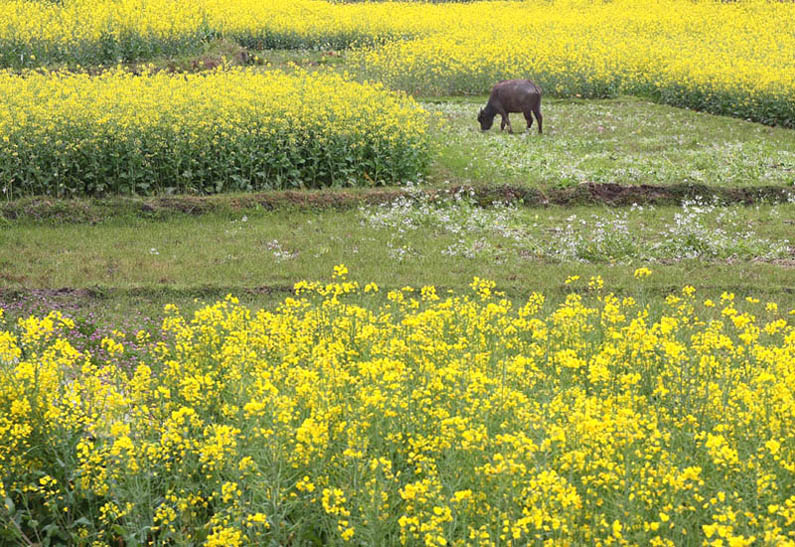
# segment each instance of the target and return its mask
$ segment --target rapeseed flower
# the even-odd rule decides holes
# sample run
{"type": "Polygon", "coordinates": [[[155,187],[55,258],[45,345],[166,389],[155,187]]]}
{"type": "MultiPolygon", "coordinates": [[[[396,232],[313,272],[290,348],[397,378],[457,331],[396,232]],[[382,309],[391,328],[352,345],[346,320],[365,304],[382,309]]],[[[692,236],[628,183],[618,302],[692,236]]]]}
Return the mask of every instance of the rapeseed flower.
{"type": "Polygon", "coordinates": [[[220,36],[250,48],[355,48],[351,59],[360,77],[413,93],[445,95],[487,92],[496,80],[531,77],[549,96],[606,97],[624,93],[641,95],[665,103],[793,127],[795,120],[795,60],[786,53],[794,50],[795,7],[791,3],[760,0],[725,2],[677,0],[614,0],[610,2],[556,1],[441,3],[409,2],[326,2],[319,0],[258,0],[173,2],[168,0],[62,0],[58,2],[9,0],[0,2],[0,66],[35,67],[43,63],[60,62],[84,66],[200,51],[206,42],[220,36]]]}
{"type": "Polygon", "coordinates": [[[207,193],[263,188],[335,186],[395,182],[413,179],[423,172],[428,160],[427,113],[410,97],[385,91],[380,85],[355,83],[335,74],[267,72],[230,69],[177,77],[162,72],[134,75],[118,68],[94,77],[84,74],[0,73],[0,133],[7,137],[0,144],[0,173],[8,182],[7,197],[31,194],[57,195],[160,192],[166,189],[207,193]]]}
{"type": "Polygon", "coordinates": [[[162,324],[166,337],[134,371],[115,366],[113,352],[100,359],[73,349],[62,334],[74,325],[55,314],[24,319],[0,331],[0,468],[1,518],[21,523],[5,532],[32,537],[53,529],[73,543],[115,543],[138,533],[166,543],[215,545],[284,544],[318,536],[327,544],[358,542],[376,544],[621,543],[657,545],[787,543],[795,530],[795,435],[795,327],[789,319],[754,315],[761,304],[728,293],[710,305],[689,287],[649,305],[613,295],[607,287],[568,296],[557,305],[535,292],[522,304],[506,299],[492,281],[477,277],[465,292],[441,295],[429,286],[376,293],[340,276],[329,283],[299,282],[293,295],[272,310],[248,311],[233,296],[184,316],[171,305],[162,324]]]}

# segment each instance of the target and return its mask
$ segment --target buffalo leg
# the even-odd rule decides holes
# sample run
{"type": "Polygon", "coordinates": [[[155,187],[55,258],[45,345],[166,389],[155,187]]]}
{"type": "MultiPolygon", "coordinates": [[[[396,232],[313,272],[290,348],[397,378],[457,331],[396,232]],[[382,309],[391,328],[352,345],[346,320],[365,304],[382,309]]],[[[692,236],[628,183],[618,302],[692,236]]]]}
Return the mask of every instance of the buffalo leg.
{"type": "MultiPolygon", "coordinates": [[[[538,133],[542,135],[542,120],[543,118],[540,109],[540,105],[534,109],[533,112],[538,123],[538,133]]],[[[529,123],[528,125],[528,129],[530,127],[529,123]]]]}
{"type": "Polygon", "coordinates": [[[508,113],[503,112],[499,112],[502,118],[501,129],[502,131],[507,125],[508,129],[508,132],[512,134],[513,133],[511,125],[509,118],[508,113]]]}
{"type": "Polygon", "coordinates": [[[527,131],[529,132],[532,126],[533,122],[532,114],[531,111],[527,111],[523,113],[527,123],[527,131]]]}

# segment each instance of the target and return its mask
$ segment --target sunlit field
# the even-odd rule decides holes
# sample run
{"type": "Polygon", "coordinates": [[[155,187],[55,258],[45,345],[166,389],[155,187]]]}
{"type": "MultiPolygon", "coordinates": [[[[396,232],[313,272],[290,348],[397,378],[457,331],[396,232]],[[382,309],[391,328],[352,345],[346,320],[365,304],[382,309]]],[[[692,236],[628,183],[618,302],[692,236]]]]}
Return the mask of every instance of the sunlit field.
{"type": "Polygon", "coordinates": [[[265,74],[233,69],[179,78],[163,73],[139,75],[114,70],[98,76],[54,74],[0,75],[0,134],[0,173],[8,196],[47,194],[53,195],[144,194],[166,191],[208,193],[221,191],[386,183],[416,178],[427,165],[427,113],[411,99],[387,93],[381,87],[346,81],[336,74],[285,74],[274,71],[265,74]]]}
{"type": "MultiPolygon", "coordinates": [[[[273,311],[250,312],[230,297],[187,318],[169,307],[160,338],[118,332],[101,339],[105,360],[76,351],[68,341],[75,324],[56,313],[40,320],[30,318],[0,333],[2,469],[6,513],[24,536],[84,542],[231,545],[258,543],[480,545],[531,543],[681,545],[698,538],[715,545],[781,544],[790,540],[795,511],[793,451],[795,331],[777,304],[725,293],[717,300],[705,299],[686,286],[651,315],[646,300],[614,296],[599,277],[566,279],[566,285],[588,287],[586,296],[572,292],[561,305],[549,306],[540,292],[516,306],[495,290],[494,283],[476,277],[465,294],[448,294],[429,286],[387,291],[384,299],[376,284],[347,281],[347,267],[337,266],[333,283],[297,283],[295,298],[287,298],[273,311]],[[115,363],[131,351],[134,365],[122,369],[115,363]],[[350,298],[369,294],[368,304],[350,303],[350,298]]],[[[653,273],[642,267],[634,272],[639,286],[653,273]]]]}
{"type": "Polygon", "coordinates": [[[736,3],[626,0],[604,3],[563,0],[555,2],[475,2],[462,4],[384,3],[332,4],[315,0],[232,3],[208,0],[198,2],[66,0],[62,3],[5,0],[0,5],[0,62],[6,66],[29,67],[55,61],[82,64],[140,59],[197,47],[220,35],[257,49],[280,47],[354,48],[360,75],[417,94],[484,93],[496,80],[532,75],[549,96],[607,97],[622,93],[643,95],[664,103],[792,127],[795,116],[795,60],[786,53],[795,49],[795,39],[789,30],[795,25],[795,8],[792,3],[750,0],[736,3]]]}
{"type": "MultiPolygon", "coordinates": [[[[647,185],[670,186],[690,184],[714,188],[763,187],[792,188],[795,180],[795,132],[723,117],[711,116],[625,97],[607,100],[545,100],[543,106],[544,116],[555,121],[544,127],[544,138],[533,135],[505,135],[496,130],[482,134],[472,114],[485,104],[486,98],[457,98],[454,103],[444,98],[425,103],[424,107],[436,116],[437,122],[431,132],[435,146],[430,172],[437,179],[464,180],[476,185],[501,183],[533,188],[571,187],[587,183],[615,183],[628,186],[647,185]]],[[[516,126],[524,127],[524,120],[520,114],[514,114],[516,126]]]]}
{"type": "Polygon", "coordinates": [[[365,74],[395,87],[423,95],[440,94],[483,93],[498,80],[526,77],[529,73],[548,95],[559,97],[607,97],[622,93],[641,95],[663,103],[792,127],[795,65],[792,59],[783,60],[779,48],[787,47],[793,36],[782,29],[795,26],[795,9],[791,3],[741,2],[729,5],[713,2],[636,2],[632,0],[602,3],[577,2],[488,4],[474,4],[469,17],[449,22],[440,32],[411,40],[395,41],[356,53],[365,74]]]}
{"type": "Polygon", "coordinates": [[[769,0],[263,1],[251,0],[0,0],[0,545],[409,546],[795,546],[795,32],[795,3],[769,0]],[[476,119],[496,82],[529,78],[542,89],[543,135],[512,113],[514,132],[482,131],[476,119]]]}

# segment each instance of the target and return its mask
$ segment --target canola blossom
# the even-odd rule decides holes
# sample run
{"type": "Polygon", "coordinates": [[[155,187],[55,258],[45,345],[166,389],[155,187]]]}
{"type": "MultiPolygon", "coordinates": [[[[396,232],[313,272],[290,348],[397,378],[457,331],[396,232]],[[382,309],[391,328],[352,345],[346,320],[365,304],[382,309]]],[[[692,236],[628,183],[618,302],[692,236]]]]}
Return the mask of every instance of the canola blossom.
{"type": "Polygon", "coordinates": [[[714,2],[617,0],[610,2],[522,2],[488,13],[490,6],[478,4],[471,7],[480,15],[458,21],[439,33],[361,50],[354,56],[363,75],[383,82],[388,86],[426,95],[486,93],[497,80],[528,77],[541,86],[546,94],[556,97],[611,97],[622,93],[648,97],[658,102],[795,128],[795,57],[787,52],[795,50],[795,4],[788,2],[714,2]]]}
{"type": "Polygon", "coordinates": [[[349,82],[341,75],[247,71],[230,69],[177,77],[163,73],[133,74],[116,69],[94,77],[84,74],[0,74],[0,174],[6,196],[41,194],[64,196],[113,193],[138,194],[171,191],[210,193],[225,190],[394,183],[413,178],[423,171],[428,160],[427,113],[410,97],[385,91],[382,86],[349,82]]]}
{"type": "MultiPolygon", "coordinates": [[[[610,293],[599,278],[591,279],[584,294],[572,292],[557,306],[537,292],[518,305],[496,290],[493,282],[475,278],[467,294],[443,293],[430,286],[386,291],[347,280],[347,268],[337,267],[332,283],[303,282],[275,310],[252,312],[230,297],[185,317],[170,305],[162,325],[166,341],[155,344],[151,356],[132,370],[117,367],[113,357],[125,352],[122,332],[101,341],[111,356],[103,361],[74,349],[65,335],[75,324],[55,312],[44,318],[29,317],[0,330],[0,533],[11,541],[47,537],[69,543],[272,544],[460,545],[592,544],[685,545],[792,545],[795,540],[795,342],[793,314],[772,303],[725,293],[718,299],[705,299],[690,286],[666,298],[662,309],[610,293]]],[[[640,284],[652,272],[642,268],[634,272],[640,284]]],[[[573,288],[584,282],[571,275],[566,285],[573,288]]]]}
{"type": "Polygon", "coordinates": [[[20,0],[0,1],[0,66],[31,67],[50,62],[88,64],[140,59],[162,54],[197,51],[206,40],[224,36],[250,48],[357,48],[353,60],[360,75],[415,94],[485,93],[495,81],[517,77],[534,79],[550,96],[604,97],[624,93],[641,95],[661,102],[790,127],[795,123],[795,34],[795,3],[760,0],[728,2],[677,0],[591,2],[580,0],[435,4],[410,2],[360,3],[349,4],[307,0],[237,1],[201,0],[184,4],[167,0],[64,0],[60,2],[20,0]]]}
{"type": "Polygon", "coordinates": [[[0,5],[0,66],[32,67],[44,62],[92,63],[137,59],[198,49],[207,40],[221,36],[234,39],[246,46],[260,49],[271,48],[320,47],[346,48],[355,43],[369,43],[426,34],[438,27],[440,18],[451,16],[463,8],[425,5],[364,3],[356,5],[336,4],[319,0],[271,0],[264,2],[253,0],[200,0],[190,3],[158,0],[1,0],[0,5]]]}

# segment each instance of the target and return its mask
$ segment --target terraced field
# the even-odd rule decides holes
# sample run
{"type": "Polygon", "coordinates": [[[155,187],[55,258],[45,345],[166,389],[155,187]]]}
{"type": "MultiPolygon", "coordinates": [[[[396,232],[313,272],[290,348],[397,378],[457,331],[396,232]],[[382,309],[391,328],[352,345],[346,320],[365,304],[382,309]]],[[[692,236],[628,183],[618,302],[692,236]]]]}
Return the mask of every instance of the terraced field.
{"type": "Polygon", "coordinates": [[[331,2],[320,1],[0,0],[0,544],[19,545],[794,545],[795,533],[795,76],[792,3],[752,0],[724,3],[703,1],[331,2]],[[543,87],[544,134],[481,132],[475,118],[496,80],[529,77],[543,87]]]}

